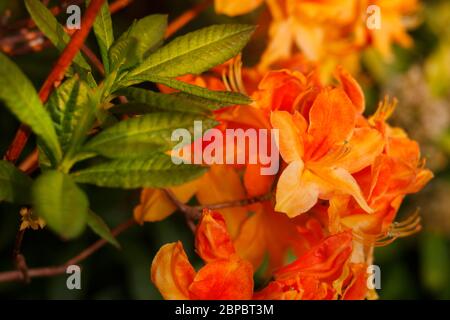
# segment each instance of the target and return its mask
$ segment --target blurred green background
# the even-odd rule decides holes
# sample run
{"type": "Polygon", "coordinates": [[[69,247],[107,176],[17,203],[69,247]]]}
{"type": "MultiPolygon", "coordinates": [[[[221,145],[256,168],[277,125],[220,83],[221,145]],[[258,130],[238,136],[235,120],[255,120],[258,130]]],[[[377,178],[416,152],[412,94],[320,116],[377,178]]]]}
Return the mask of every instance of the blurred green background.
{"type": "MultiPolygon", "coordinates": [[[[381,267],[382,288],[378,292],[381,299],[450,299],[450,48],[450,1],[446,0],[423,1],[423,9],[420,15],[421,24],[411,33],[416,45],[410,49],[395,48],[395,59],[387,64],[376,52],[369,50],[363,54],[363,71],[359,79],[365,88],[369,113],[386,94],[397,97],[401,101],[391,122],[406,129],[410,136],[419,141],[428,166],[435,172],[435,179],[418,195],[408,196],[401,209],[400,216],[410,213],[419,207],[423,218],[424,230],[419,234],[405,239],[401,239],[386,247],[376,249],[375,263],[381,267]]],[[[66,285],[66,275],[49,278],[35,278],[27,285],[20,283],[0,283],[0,298],[13,299],[160,299],[161,297],[149,279],[150,264],[158,248],[165,243],[181,240],[193,265],[200,263],[194,253],[192,236],[181,215],[174,215],[162,222],[133,227],[118,238],[123,249],[118,250],[108,245],[82,263],[82,290],[67,290],[66,285]]],[[[37,231],[27,230],[22,247],[29,266],[34,267],[61,264],[95,241],[98,237],[88,230],[81,238],[71,242],[64,242],[47,230],[37,231]]],[[[101,215],[110,226],[115,226],[131,217],[134,206],[139,202],[139,191],[134,192],[88,187],[87,191],[94,211],[101,215]]],[[[115,32],[119,34],[135,19],[154,13],[168,13],[171,20],[197,2],[193,0],[135,0],[132,4],[113,16],[115,32]]],[[[19,207],[0,202],[0,271],[13,270],[12,255],[15,235],[19,226],[19,207]]],[[[37,53],[30,53],[14,57],[14,61],[20,66],[38,88],[46,77],[58,55],[55,49],[49,48],[37,53]]],[[[232,21],[256,23],[258,12],[234,19],[215,15],[211,7],[183,29],[181,33],[207,25],[232,21]]],[[[19,124],[4,108],[0,108],[0,154],[4,154],[19,124]]],[[[0,16],[11,12],[10,21],[27,17],[22,0],[0,0],[0,16]]],[[[91,36],[88,42],[89,47],[96,48],[95,41],[91,36]]],[[[253,61],[252,55],[246,55],[243,61],[253,61]]],[[[6,36],[0,25],[0,38],[6,36]]],[[[31,140],[24,154],[30,153],[31,140]]]]}

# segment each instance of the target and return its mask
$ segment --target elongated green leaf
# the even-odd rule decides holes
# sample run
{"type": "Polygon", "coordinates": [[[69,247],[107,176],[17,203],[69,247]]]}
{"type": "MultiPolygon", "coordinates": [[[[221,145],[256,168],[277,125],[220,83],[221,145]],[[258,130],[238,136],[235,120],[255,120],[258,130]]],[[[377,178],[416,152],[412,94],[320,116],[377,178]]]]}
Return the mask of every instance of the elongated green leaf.
{"type": "Polygon", "coordinates": [[[88,98],[86,102],[77,107],[81,109],[80,116],[77,120],[76,126],[73,129],[64,158],[60,165],[60,167],[64,172],[68,172],[72,166],[79,158],[83,159],[87,157],[84,153],[80,155],[79,152],[84,142],[87,138],[89,130],[91,129],[96,119],[96,115],[97,107],[99,104],[101,91],[95,90],[88,93],[88,98]]]}
{"type": "MultiPolygon", "coordinates": [[[[48,8],[43,5],[39,0],[25,0],[25,4],[29,13],[38,27],[53,44],[59,51],[62,51],[70,41],[70,36],[65,32],[63,27],[61,26],[53,15],[48,8]]],[[[75,63],[84,69],[91,70],[89,65],[79,52],[74,59],[75,63]]]]}
{"type": "Polygon", "coordinates": [[[135,37],[138,41],[136,51],[139,62],[163,43],[164,34],[167,27],[167,15],[156,14],[154,15],[150,15],[144,18],[137,20],[124,34],[128,37],[135,37]]]}
{"type": "Polygon", "coordinates": [[[112,45],[109,51],[109,55],[110,67],[111,70],[122,69],[126,69],[135,65],[138,59],[137,54],[137,50],[138,40],[133,37],[121,37],[112,45]]]}
{"type": "Polygon", "coordinates": [[[142,74],[151,74],[156,76],[175,77],[190,73],[194,74],[198,74],[226,61],[239,53],[245,46],[254,30],[254,26],[244,25],[214,25],[188,34],[177,38],[165,46],[159,49],[150,55],[138,67],[131,71],[129,77],[133,77],[142,74]]]}
{"type": "Polygon", "coordinates": [[[60,235],[68,239],[73,238],[81,234],[85,227],[89,208],[89,203],[87,198],[83,191],[77,186],[70,176],[54,170],[49,170],[40,175],[32,186],[32,203],[36,214],[44,219],[50,228],[60,235]]]}
{"type": "Polygon", "coordinates": [[[75,76],[64,82],[51,96],[47,104],[47,108],[52,118],[63,151],[66,151],[72,138],[73,133],[78,125],[81,118],[83,117],[84,107],[88,100],[89,87],[84,82],[80,80],[78,76],[75,76]]]}
{"type": "Polygon", "coordinates": [[[25,174],[10,163],[6,161],[0,160],[0,201],[6,201],[19,204],[30,204],[30,192],[32,183],[32,179],[25,174]]]}
{"type": "Polygon", "coordinates": [[[5,104],[8,109],[22,122],[29,126],[35,134],[41,138],[48,150],[49,154],[47,154],[51,159],[54,164],[61,159],[62,154],[58,139],[50,117],[44,108],[34,88],[31,83],[17,66],[8,58],[4,54],[0,53],[0,98],[5,104]]]}
{"type": "Polygon", "coordinates": [[[152,106],[147,104],[136,102],[131,102],[127,103],[115,105],[109,109],[108,110],[111,114],[116,115],[143,115],[145,114],[164,111],[163,109],[152,106]]]}
{"type": "MultiPolygon", "coordinates": [[[[112,22],[111,16],[109,10],[108,1],[105,1],[97,16],[93,26],[94,31],[99,47],[102,60],[106,73],[109,73],[109,62],[108,51],[114,41],[113,27],[112,22]]],[[[89,4],[91,0],[86,0],[87,4],[89,4]]]]}
{"type": "Polygon", "coordinates": [[[174,79],[165,77],[159,77],[147,75],[144,77],[136,78],[133,84],[148,81],[162,84],[189,94],[195,96],[211,100],[223,105],[230,105],[239,104],[243,105],[250,104],[252,100],[248,97],[242,94],[234,92],[224,91],[215,91],[194,85],[174,79]]]}
{"type": "MultiPolygon", "coordinates": [[[[138,88],[129,88],[122,90],[118,93],[125,95],[131,103],[135,102],[141,105],[147,105],[148,107],[140,108],[144,114],[147,109],[150,112],[155,112],[150,110],[180,111],[185,113],[204,114],[208,114],[212,111],[228,105],[228,104],[183,93],[165,94],[138,88]]],[[[120,112],[120,106],[112,108],[111,112],[120,112]]]]}
{"type": "Polygon", "coordinates": [[[80,183],[86,183],[93,184],[104,187],[123,188],[128,189],[144,187],[150,187],[159,188],[179,185],[201,176],[207,169],[203,167],[191,165],[177,165],[173,163],[171,157],[163,154],[155,154],[145,159],[121,160],[111,161],[96,165],[80,171],[72,173],[73,178],[80,183]]]}
{"type": "Polygon", "coordinates": [[[171,140],[172,133],[177,129],[188,129],[192,138],[194,129],[194,121],[200,120],[204,131],[213,126],[216,122],[207,118],[200,118],[196,115],[179,113],[153,113],[123,121],[103,131],[91,140],[85,146],[85,151],[91,151],[110,158],[131,158],[144,157],[152,154],[158,151],[167,151],[171,149],[180,142],[171,140]]]}
{"type": "Polygon", "coordinates": [[[90,209],[87,218],[87,223],[90,228],[99,236],[117,248],[120,248],[120,245],[116,238],[112,234],[110,229],[100,216],[96,214],[91,210],[90,209]]]}

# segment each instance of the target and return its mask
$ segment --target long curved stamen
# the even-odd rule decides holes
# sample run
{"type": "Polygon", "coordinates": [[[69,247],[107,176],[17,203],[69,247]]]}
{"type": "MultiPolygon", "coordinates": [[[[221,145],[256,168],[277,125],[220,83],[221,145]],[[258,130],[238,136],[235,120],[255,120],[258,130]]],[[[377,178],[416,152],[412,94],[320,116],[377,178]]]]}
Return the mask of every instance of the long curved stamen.
{"type": "Polygon", "coordinates": [[[373,124],[374,122],[387,120],[393,113],[395,110],[398,103],[398,100],[394,97],[391,102],[389,96],[386,95],[383,101],[379,103],[378,107],[375,113],[370,117],[369,121],[373,124]]]}
{"type": "Polygon", "coordinates": [[[241,55],[239,55],[233,59],[233,62],[228,65],[228,70],[222,70],[222,80],[225,86],[228,91],[236,92],[244,94],[247,94],[243,81],[242,76],[242,66],[241,55]]]}
{"type": "Polygon", "coordinates": [[[384,246],[389,244],[396,240],[396,239],[406,237],[415,234],[421,230],[421,218],[417,209],[411,216],[400,222],[396,222],[392,223],[388,230],[375,235],[370,235],[362,233],[363,232],[353,231],[354,238],[365,245],[384,246]]]}

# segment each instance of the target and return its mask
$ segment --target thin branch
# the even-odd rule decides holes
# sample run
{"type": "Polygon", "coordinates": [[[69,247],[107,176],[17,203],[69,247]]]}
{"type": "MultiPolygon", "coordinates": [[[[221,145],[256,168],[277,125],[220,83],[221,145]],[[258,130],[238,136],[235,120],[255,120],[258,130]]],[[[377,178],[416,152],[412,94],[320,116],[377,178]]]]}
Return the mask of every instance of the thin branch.
{"type": "MultiPolygon", "coordinates": [[[[55,16],[57,16],[66,11],[67,7],[70,5],[81,5],[86,1],[82,0],[72,0],[71,3],[66,3],[65,1],[59,6],[55,6],[49,9],[51,13],[55,16]]],[[[28,29],[36,27],[35,22],[30,18],[27,19],[19,20],[7,26],[8,30],[16,29],[29,28],[28,29]]],[[[109,9],[112,14],[117,12],[126,7],[135,0],[117,0],[109,5],[109,9]]]]}
{"type": "MultiPolygon", "coordinates": [[[[0,50],[12,56],[26,53],[39,51],[51,45],[42,32],[38,30],[32,30],[37,26],[32,19],[28,19],[19,23],[20,26],[19,30],[15,31],[15,25],[3,28],[9,32],[8,36],[0,38],[0,50]],[[12,31],[16,32],[11,35],[12,31]]],[[[117,0],[109,6],[110,13],[113,14],[129,5],[134,0],[117,0]]],[[[50,10],[54,15],[57,15],[64,11],[65,6],[61,7],[55,7],[50,10]]],[[[79,1],[80,4],[85,1],[79,1]]],[[[77,5],[77,2],[73,3],[77,5]]]]}
{"type": "Polygon", "coordinates": [[[163,189],[163,190],[177,208],[182,212],[183,212],[188,220],[195,220],[199,218],[202,212],[198,209],[185,204],[183,202],[179,201],[175,194],[170,190],[168,189],[163,189]]]}
{"type": "Polygon", "coordinates": [[[204,209],[217,210],[227,208],[240,207],[249,205],[269,200],[273,195],[270,193],[260,196],[244,199],[226,202],[214,204],[210,204],[193,206],[188,205],[180,201],[172,191],[168,189],[163,189],[163,190],[173,203],[180,211],[184,213],[188,221],[194,221],[200,218],[201,213],[204,209]]]}
{"type": "MultiPolygon", "coordinates": [[[[63,264],[59,266],[54,266],[28,269],[28,274],[29,278],[42,277],[48,277],[57,275],[65,273],[68,266],[71,265],[76,265],[80,263],[107,244],[108,243],[105,239],[100,239],[74,257],[67,261],[63,264]]],[[[24,281],[23,275],[21,271],[9,271],[5,272],[0,272],[0,282],[24,281]]],[[[135,219],[130,219],[125,222],[121,224],[111,231],[113,236],[117,236],[136,224],[135,219]]]]}
{"type": "Polygon", "coordinates": [[[18,167],[19,169],[27,174],[31,174],[32,173],[38,168],[39,164],[39,153],[37,148],[35,148],[32,153],[27,156],[19,165],[18,167]]]}
{"type": "Polygon", "coordinates": [[[169,38],[171,36],[191,21],[196,17],[202,12],[207,9],[212,2],[212,0],[204,0],[204,1],[195,6],[191,9],[185,12],[170,23],[167,29],[165,34],[165,38],[169,38]]]}
{"type": "MultiPolygon", "coordinates": [[[[90,30],[99,11],[105,0],[92,0],[90,3],[82,20],[81,28],[75,32],[66,48],[64,49],[57,62],[44,83],[39,92],[40,100],[45,103],[58,82],[61,81],[66,71],[83,44],[90,30]]],[[[11,162],[15,163],[19,157],[27,141],[30,134],[29,128],[22,124],[17,133],[5,156],[5,159],[11,162]]]]}
{"type": "Polygon", "coordinates": [[[269,200],[272,196],[272,194],[271,193],[260,196],[239,200],[221,203],[196,206],[192,207],[199,211],[202,211],[203,209],[218,210],[226,208],[240,207],[262,202],[269,200]]]}
{"type": "Polygon", "coordinates": [[[23,281],[28,284],[30,280],[28,269],[24,255],[21,254],[21,247],[26,229],[21,230],[20,228],[16,236],[16,239],[13,251],[13,260],[15,267],[16,265],[17,270],[21,272],[23,281]]]}
{"type": "Polygon", "coordinates": [[[81,50],[90,61],[95,68],[99,71],[102,76],[106,75],[105,74],[105,70],[103,65],[99,58],[96,56],[94,52],[92,52],[90,48],[85,45],[84,44],[81,48],[81,50]]]}

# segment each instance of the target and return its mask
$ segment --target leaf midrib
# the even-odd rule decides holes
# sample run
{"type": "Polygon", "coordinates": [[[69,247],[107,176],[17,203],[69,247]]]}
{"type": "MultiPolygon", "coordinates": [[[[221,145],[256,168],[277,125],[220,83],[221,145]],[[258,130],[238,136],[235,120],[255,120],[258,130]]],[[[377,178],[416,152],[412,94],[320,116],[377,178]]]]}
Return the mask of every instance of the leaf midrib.
{"type": "MultiPolygon", "coordinates": [[[[148,71],[156,68],[173,60],[178,59],[187,55],[192,54],[196,51],[205,49],[205,47],[212,46],[225,40],[239,35],[240,34],[247,32],[253,28],[250,26],[246,28],[234,33],[229,34],[222,38],[216,39],[215,41],[207,43],[180,54],[173,57],[158,61],[155,65],[147,66],[141,70],[139,67],[129,73],[131,77],[144,73],[148,71]]],[[[155,57],[158,52],[157,50],[156,52],[150,55],[142,64],[143,66],[148,61],[150,61],[152,57],[155,57]]],[[[160,49],[162,50],[167,50],[167,46],[160,49]]],[[[167,45],[173,45],[173,42],[167,45]]]]}

